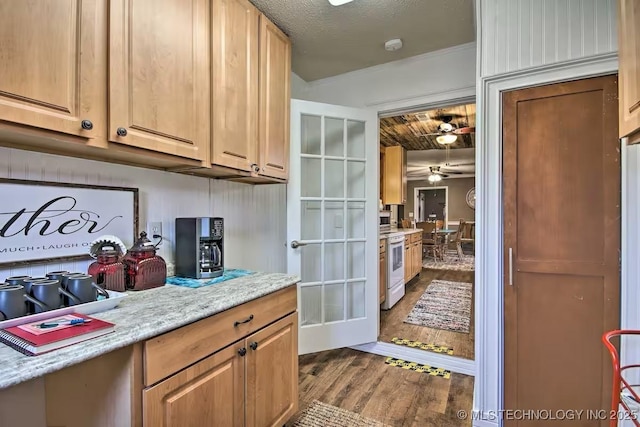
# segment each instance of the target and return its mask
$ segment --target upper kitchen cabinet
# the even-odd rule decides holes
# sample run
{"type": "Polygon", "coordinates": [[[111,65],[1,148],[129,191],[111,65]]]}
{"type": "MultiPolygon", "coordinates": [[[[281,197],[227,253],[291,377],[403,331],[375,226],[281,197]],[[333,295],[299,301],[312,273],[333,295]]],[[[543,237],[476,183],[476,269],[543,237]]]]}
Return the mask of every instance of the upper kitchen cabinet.
{"type": "Polygon", "coordinates": [[[640,3],[636,0],[619,0],[619,20],[618,27],[619,34],[618,38],[619,50],[619,130],[621,138],[628,136],[630,143],[640,143],[640,3]]]}
{"type": "Polygon", "coordinates": [[[48,0],[28,1],[0,0],[0,119],[6,123],[21,125],[89,139],[106,135],[106,75],[107,21],[105,0],[48,0]]]}
{"type": "Polygon", "coordinates": [[[258,102],[259,40],[258,36],[260,13],[248,0],[213,0],[212,7],[212,147],[212,164],[254,173],[258,167],[258,102]]]}
{"type": "Polygon", "coordinates": [[[402,205],[406,204],[407,192],[406,150],[401,146],[391,146],[385,148],[384,152],[383,188],[382,200],[384,205],[402,205]]]}
{"type": "Polygon", "coordinates": [[[285,180],[288,178],[289,159],[290,79],[290,68],[291,46],[288,37],[263,15],[260,15],[260,97],[259,120],[259,175],[285,180]]]}
{"type": "Polygon", "coordinates": [[[110,0],[109,86],[109,119],[108,139],[113,142],[162,153],[202,161],[208,160],[210,143],[210,89],[209,0],[110,0]]]}

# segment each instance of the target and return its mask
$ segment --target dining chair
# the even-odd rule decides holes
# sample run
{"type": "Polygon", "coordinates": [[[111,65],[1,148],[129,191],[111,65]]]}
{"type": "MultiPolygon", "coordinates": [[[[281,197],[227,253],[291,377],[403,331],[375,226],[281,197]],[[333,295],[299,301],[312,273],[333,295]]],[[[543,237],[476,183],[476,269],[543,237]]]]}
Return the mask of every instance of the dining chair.
{"type": "Polygon", "coordinates": [[[456,231],[446,243],[446,248],[448,249],[452,246],[454,246],[457,253],[458,259],[461,262],[463,258],[462,243],[462,236],[465,226],[466,222],[460,218],[458,227],[456,231]]]}
{"type": "Polygon", "coordinates": [[[467,223],[467,222],[461,219],[461,223],[464,221],[464,226],[460,241],[461,241],[461,247],[466,244],[469,244],[472,248],[473,252],[475,251],[475,247],[474,228],[474,224],[467,223]]]}
{"type": "Polygon", "coordinates": [[[435,229],[436,224],[432,222],[420,222],[416,224],[417,228],[422,229],[422,240],[423,256],[431,256],[435,259],[442,259],[442,252],[439,244],[437,235],[433,233],[435,229]]]}

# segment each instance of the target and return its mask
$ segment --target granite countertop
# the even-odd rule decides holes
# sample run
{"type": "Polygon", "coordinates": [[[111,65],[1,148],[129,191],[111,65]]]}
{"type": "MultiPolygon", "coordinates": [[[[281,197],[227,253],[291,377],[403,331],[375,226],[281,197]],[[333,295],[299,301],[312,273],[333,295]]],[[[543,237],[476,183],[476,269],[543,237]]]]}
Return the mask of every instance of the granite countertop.
{"type": "Polygon", "coordinates": [[[130,292],[116,308],[90,316],[116,323],[114,332],[70,346],[37,356],[27,356],[5,345],[0,345],[0,390],[79,363],[158,335],[223,311],[295,284],[301,280],[298,276],[273,273],[256,273],[250,275],[199,288],[190,288],[170,285],[138,292],[130,292]]]}
{"type": "Polygon", "coordinates": [[[422,232],[422,229],[419,228],[415,229],[400,229],[392,228],[389,233],[385,233],[385,234],[380,236],[385,238],[389,235],[387,234],[398,233],[404,233],[405,235],[410,234],[422,232]]]}

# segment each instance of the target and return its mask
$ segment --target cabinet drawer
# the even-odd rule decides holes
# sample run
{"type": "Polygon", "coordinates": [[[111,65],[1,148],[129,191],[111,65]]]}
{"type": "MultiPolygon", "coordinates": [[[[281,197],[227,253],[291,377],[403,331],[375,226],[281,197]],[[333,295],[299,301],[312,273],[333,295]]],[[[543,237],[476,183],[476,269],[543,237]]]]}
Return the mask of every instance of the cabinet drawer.
{"type": "Polygon", "coordinates": [[[411,237],[411,242],[416,243],[421,241],[421,233],[417,232],[419,233],[414,233],[410,235],[411,237]]]}
{"type": "Polygon", "coordinates": [[[144,382],[147,387],[208,356],[218,350],[244,337],[274,321],[296,310],[297,289],[295,285],[233,308],[148,340],[144,344],[144,382]],[[235,322],[242,322],[252,317],[249,321],[234,326],[235,322]]]}
{"type": "Polygon", "coordinates": [[[406,234],[404,238],[405,245],[406,245],[411,242],[411,236],[410,234],[406,234]]]}

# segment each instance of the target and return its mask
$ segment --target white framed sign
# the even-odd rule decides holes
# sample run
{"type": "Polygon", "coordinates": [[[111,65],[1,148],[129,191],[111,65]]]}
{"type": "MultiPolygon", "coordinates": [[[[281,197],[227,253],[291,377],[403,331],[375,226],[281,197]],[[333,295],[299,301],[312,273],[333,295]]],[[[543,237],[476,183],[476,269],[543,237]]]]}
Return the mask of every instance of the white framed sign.
{"type": "Polygon", "coordinates": [[[138,188],[113,187],[25,180],[0,179],[0,265],[13,265],[38,262],[65,261],[89,258],[89,250],[91,242],[101,235],[116,235],[128,248],[132,245],[138,233],[138,188]]]}

